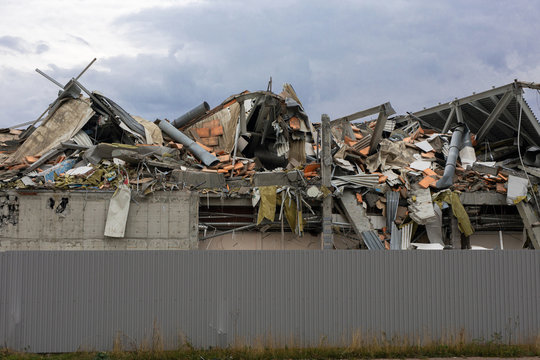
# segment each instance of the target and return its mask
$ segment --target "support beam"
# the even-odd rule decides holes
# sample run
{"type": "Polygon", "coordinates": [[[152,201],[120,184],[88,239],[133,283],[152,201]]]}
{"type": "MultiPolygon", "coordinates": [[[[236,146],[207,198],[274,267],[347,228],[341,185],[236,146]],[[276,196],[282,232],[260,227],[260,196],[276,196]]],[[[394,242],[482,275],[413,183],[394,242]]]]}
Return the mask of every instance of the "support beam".
{"type": "Polygon", "coordinates": [[[364,110],[345,116],[334,120],[332,120],[332,123],[338,122],[343,120],[350,121],[351,121],[362,118],[367,116],[376,114],[380,112],[382,106],[386,111],[388,116],[395,114],[395,110],[391,106],[390,102],[386,102],[386,103],[364,110]]]}
{"type": "Polygon", "coordinates": [[[449,115],[442,130],[443,135],[444,134],[447,133],[449,129],[456,112],[456,105],[453,105],[452,107],[449,115]]]}
{"type": "MultiPolygon", "coordinates": [[[[518,122],[510,112],[505,108],[502,114],[511,122],[506,122],[501,118],[497,121],[498,125],[503,125],[506,129],[505,133],[509,137],[513,137],[516,130],[518,122]]],[[[479,111],[483,113],[484,115],[489,116],[490,113],[479,103],[476,101],[470,104],[475,107],[479,111]]],[[[531,137],[526,133],[522,133],[522,135],[530,144],[534,143],[531,137]]],[[[490,98],[495,105],[500,100],[495,97],[490,98]]]]}
{"type": "Polygon", "coordinates": [[[533,206],[529,203],[524,201],[520,201],[516,206],[521,217],[523,221],[524,227],[527,231],[529,237],[533,245],[536,250],[540,250],[540,229],[539,222],[540,220],[536,214],[533,206]]]}
{"type": "MultiPolygon", "coordinates": [[[[321,118],[322,155],[321,158],[321,185],[329,189],[331,186],[332,161],[331,150],[331,133],[330,118],[324,113],[321,118]]],[[[325,250],[329,250],[333,249],[332,214],[332,196],[329,194],[324,197],[322,207],[322,214],[323,220],[322,225],[321,244],[321,248],[325,250]]]]}
{"type": "Polygon", "coordinates": [[[478,131],[476,137],[477,141],[480,142],[484,139],[498,119],[511,100],[514,95],[514,91],[508,91],[502,97],[484,123],[478,131]]]}
{"type": "Polygon", "coordinates": [[[530,83],[526,82],[517,81],[515,82],[520,88],[524,88],[522,87],[538,90],[540,90],[540,85],[539,83],[529,82],[530,83]]]}
{"type": "Polygon", "coordinates": [[[380,106],[379,115],[373,132],[369,147],[369,151],[368,155],[371,155],[376,152],[377,146],[381,140],[382,135],[388,116],[387,110],[385,104],[380,106]]]}
{"type": "MultiPolygon", "coordinates": [[[[502,115],[504,115],[508,121],[509,119],[511,123],[508,123],[500,119],[499,118],[499,123],[501,123],[513,130],[515,131],[516,127],[517,129],[518,120],[517,118],[513,116],[507,108],[506,107],[503,111],[502,115]]],[[[500,100],[495,96],[489,97],[491,101],[492,100],[495,105],[500,100]]],[[[531,143],[535,143],[532,140],[531,143]]]]}
{"type": "Polygon", "coordinates": [[[462,110],[460,106],[459,105],[455,107],[456,111],[456,115],[457,121],[459,124],[463,124],[464,122],[462,110]]]}
{"type": "Polygon", "coordinates": [[[239,118],[240,128],[240,133],[242,134],[246,134],[247,132],[246,112],[245,109],[245,101],[243,100],[241,101],[240,102],[240,114],[239,118]]]}
{"type": "Polygon", "coordinates": [[[420,117],[431,114],[435,112],[444,110],[451,109],[453,105],[456,101],[461,104],[467,103],[488,97],[503,94],[509,91],[514,90],[514,82],[503,86],[478,93],[443,104],[439,105],[419,111],[414,113],[414,115],[420,117]]]}
{"type": "Polygon", "coordinates": [[[349,190],[343,192],[343,194],[339,200],[339,201],[348,221],[352,226],[355,232],[359,238],[362,238],[362,232],[373,230],[373,227],[369,219],[363,206],[359,204],[353,191],[349,190]]]}
{"type": "Polygon", "coordinates": [[[445,121],[448,119],[439,111],[438,110],[435,114],[443,121],[445,121]]]}

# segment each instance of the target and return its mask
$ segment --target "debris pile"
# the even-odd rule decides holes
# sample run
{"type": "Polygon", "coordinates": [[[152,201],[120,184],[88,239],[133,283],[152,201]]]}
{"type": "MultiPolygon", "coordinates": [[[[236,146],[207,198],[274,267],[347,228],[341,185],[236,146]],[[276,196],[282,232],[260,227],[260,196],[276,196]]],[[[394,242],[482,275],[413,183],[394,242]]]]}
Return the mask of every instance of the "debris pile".
{"type": "Polygon", "coordinates": [[[540,181],[540,125],[521,95],[523,87],[538,89],[538,85],[517,82],[419,112],[397,115],[389,102],[332,121],[311,123],[292,85],[285,84],[281,93],[272,93],[270,82],[267,91],[243,92],[226,99],[213,109],[205,102],[172,121],[166,119],[151,121],[131,115],[111,99],[96,91],[90,92],[79,81],[78,76],[63,86],[59,94],[43,115],[23,130],[16,126],[1,131],[0,188],[5,189],[44,189],[100,191],[115,190],[107,222],[107,237],[123,237],[130,198],[148,195],[157,190],[188,190],[200,192],[199,226],[202,240],[238,231],[291,232],[301,236],[306,232],[332,234],[337,240],[332,245],[337,248],[416,249],[471,248],[470,237],[477,231],[528,231],[523,246],[539,248],[537,186],[540,181]],[[244,206],[228,205],[225,199],[245,199],[244,206]],[[323,205],[326,198],[333,200],[328,208],[323,205]],[[325,186],[325,175],[331,182],[325,186]]]}

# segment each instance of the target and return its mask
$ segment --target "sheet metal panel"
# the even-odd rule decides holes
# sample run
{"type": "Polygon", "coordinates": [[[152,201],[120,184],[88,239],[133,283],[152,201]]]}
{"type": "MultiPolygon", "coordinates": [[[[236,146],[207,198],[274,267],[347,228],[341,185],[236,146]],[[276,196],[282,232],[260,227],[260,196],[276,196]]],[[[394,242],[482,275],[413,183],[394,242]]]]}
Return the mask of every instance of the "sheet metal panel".
{"type": "Polygon", "coordinates": [[[505,342],[532,342],[540,331],[540,251],[516,251],[243,251],[29,251],[0,253],[0,343],[12,349],[39,352],[63,352],[81,350],[112,350],[115,339],[126,349],[159,347],[174,350],[184,338],[201,347],[241,344],[316,345],[324,340],[327,344],[340,345],[347,344],[355,333],[365,339],[401,337],[414,341],[450,339],[464,329],[466,339],[490,339],[499,333],[505,342]]]}

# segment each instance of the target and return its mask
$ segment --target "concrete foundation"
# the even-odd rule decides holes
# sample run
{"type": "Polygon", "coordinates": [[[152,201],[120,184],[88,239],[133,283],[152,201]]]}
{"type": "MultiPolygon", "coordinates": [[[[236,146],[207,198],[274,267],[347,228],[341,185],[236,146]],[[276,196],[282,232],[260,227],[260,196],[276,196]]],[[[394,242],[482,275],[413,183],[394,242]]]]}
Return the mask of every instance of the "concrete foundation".
{"type": "Polygon", "coordinates": [[[198,245],[198,194],[184,191],[166,192],[157,192],[144,198],[131,201],[128,219],[124,238],[109,238],[104,236],[104,231],[110,199],[114,192],[52,191],[0,191],[0,250],[91,250],[196,249],[198,245]]]}

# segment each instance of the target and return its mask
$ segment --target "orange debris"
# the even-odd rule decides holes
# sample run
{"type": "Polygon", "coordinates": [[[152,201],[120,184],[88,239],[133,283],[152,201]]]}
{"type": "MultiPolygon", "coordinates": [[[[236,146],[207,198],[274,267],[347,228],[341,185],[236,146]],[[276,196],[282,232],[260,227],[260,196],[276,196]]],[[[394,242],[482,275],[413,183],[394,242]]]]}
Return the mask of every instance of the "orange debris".
{"type": "Polygon", "coordinates": [[[210,135],[213,136],[218,136],[223,135],[223,126],[219,125],[221,126],[212,127],[210,130],[210,135]]]}
{"type": "Polygon", "coordinates": [[[420,186],[425,189],[429,187],[429,186],[437,181],[438,180],[430,176],[427,176],[423,178],[419,183],[420,186]]]}
{"type": "Polygon", "coordinates": [[[421,156],[425,158],[433,158],[435,157],[435,153],[432,151],[429,152],[421,153],[421,156]]]}
{"type": "Polygon", "coordinates": [[[364,148],[359,151],[360,154],[366,156],[368,155],[370,148],[369,146],[368,146],[364,148]]]}
{"type": "Polygon", "coordinates": [[[353,146],[358,142],[356,141],[355,141],[347,136],[345,136],[344,139],[345,144],[347,144],[347,145],[352,147],[353,146]]]}
{"type": "Polygon", "coordinates": [[[432,176],[435,177],[439,175],[436,172],[429,168],[428,168],[424,170],[423,169],[423,173],[428,176],[432,176]]]}
{"type": "Polygon", "coordinates": [[[209,137],[205,138],[201,138],[201,142],[205,145],[211,147],[211,146],[215,146],[219,144],[219,140],[218,137],[209,137]]]}
{"type": "Polygon", "coordinates": [[[311,163],[313,164],[309,164],[304,167],[304,174],[310,173],[312,172],[316,172],[316,170],[320,168],[320,164],[318,163],[311,163]]]}
{"type": "Polygon", "coordinates": [[[34,163],[35,162],[39,159],[39,157],[33,156],[25,156],[25,161],[30,164],[34,163]]]}
{"type": "Polygon", "coordinates": [[[230,155],[223,155],[218,157],[219,161],[223,163],[225,162],[229,162],[231,159],[230,155]]]}
{"type": "Polygon", "coordinates": [[[203,127],[205,128],[197,128],[195,129],[199,137],[203,138],[207,138],[210,137],[210,128],[203,127]]]}
{"type": "Polygon", "coordinates": [[[199,142],[195,142],[205,150],[209,152],[213,151],[212,150],[210,147],[206,146],[203,144],[199,142]]]}
{"type": "Polygon", "coordinates": [[[289,119],[289,124],[291,128],[291,129],[296,130],[300,130],[300,121],[297,117],[293,117],[289,119]]]}

